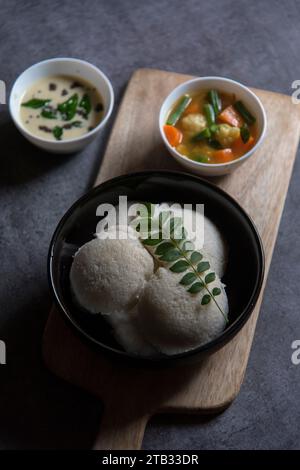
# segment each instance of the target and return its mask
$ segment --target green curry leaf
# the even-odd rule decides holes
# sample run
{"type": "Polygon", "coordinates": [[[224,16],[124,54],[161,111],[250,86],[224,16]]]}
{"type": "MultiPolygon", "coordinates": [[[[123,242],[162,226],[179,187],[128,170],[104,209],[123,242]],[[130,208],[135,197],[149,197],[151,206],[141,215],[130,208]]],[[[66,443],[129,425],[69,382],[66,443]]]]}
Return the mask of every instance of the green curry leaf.
{"type": "Polygon", "coordinates": [[[59,104],[58,106],[58,110],[61,114],[63,120],[71,120],[75,116],[78,103],[78,94],[76,93],[69,98],[69,99],[64,102],[59,104]]]}
{"type": "Polygon", "coordinates": [[[92,106],[90,98],[88,94],[85,94],[82,98],[79,104],[79,107],[84,109],[85,112],[84,117],[87,119],[90,112],[92,108],[92,106]]]}
{"type": "Polygon", "coordinates": [[[53,134],[56,139],[57,140],[61,140],[63,133],[63,128],[59,126],[55,126],[52,131],[53,134]]]}

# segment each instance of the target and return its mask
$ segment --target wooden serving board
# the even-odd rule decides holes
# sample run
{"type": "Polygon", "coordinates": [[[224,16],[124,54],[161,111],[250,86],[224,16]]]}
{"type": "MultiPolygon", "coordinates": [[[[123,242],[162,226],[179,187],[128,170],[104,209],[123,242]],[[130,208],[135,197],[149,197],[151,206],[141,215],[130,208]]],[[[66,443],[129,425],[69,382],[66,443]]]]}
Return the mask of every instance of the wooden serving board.
{"type": "MultiPolygon", "coordinates": [[[[103,449],[140,449],[146,424],[150,416],[160,411],[215,413],[226,408],[238,394],[245,372],[262,299],[262,293],[253,314],[237,336],[221,350],[197,365],[168,369],[155,370],[121,366],[89,348],[70,328],[59,313],[53,307],[44,333],[43,348],[44,359],[49,369],[62,378],[98,396],[104,404],[104,415],[94,448],[103,449]]],[[[237,199],[255,221],[263,241],[266,258],[266,279],[270,263],[298,144],[300,127],[300,109],[292,103],[290,97],[266,91],[254,90],[264,104],[268,120],[267,136],[260,150],[231,175],[214,179],[216,183],[237,199]]],[[[100,170],[95,185],[115,176],[144,169],[181,169],[164,148],[158,131],[158,113],[163,100],[174,87],[192,77],[173,73],[141,68],[134,73],[129,83],[114,125],[100,170]]]]}

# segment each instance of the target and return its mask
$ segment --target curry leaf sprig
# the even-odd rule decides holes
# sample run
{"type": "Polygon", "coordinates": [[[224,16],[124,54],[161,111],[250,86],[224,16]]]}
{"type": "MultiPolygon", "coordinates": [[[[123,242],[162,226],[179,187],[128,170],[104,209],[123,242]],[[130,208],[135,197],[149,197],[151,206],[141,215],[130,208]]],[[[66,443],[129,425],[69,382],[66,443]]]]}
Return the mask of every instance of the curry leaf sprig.
{"type": "Polygon", "coordinates": [[[221,289],[217,287],[211,289],[209,285],[216,280],[216,275],[211,269],[209,261],[205,260],[203,255],[200,251],[195,249],[194,245],[191,241],[187,239],[187,233],[183,225],[183,220],[179,217],[173,217],[171,211],[164,211],[159,213],[158,220],[155,220],[153,207],[148,204],[148,216],[137,218],[136,223],[141,222],[137,230],[141,232],[140,228],[143,221],[146,229],[143,233],[142,243],[147,247],[153,257],[159,262],[163,262],[168,263],[168,267],[172,272],[183,274],[179,282],[191,294],[203,293],[201,304],[206,305],[213,301],[223,316],[226,322],[228,322],[227,316],[217,301],[216,297],[221,294],[221,289]]]}

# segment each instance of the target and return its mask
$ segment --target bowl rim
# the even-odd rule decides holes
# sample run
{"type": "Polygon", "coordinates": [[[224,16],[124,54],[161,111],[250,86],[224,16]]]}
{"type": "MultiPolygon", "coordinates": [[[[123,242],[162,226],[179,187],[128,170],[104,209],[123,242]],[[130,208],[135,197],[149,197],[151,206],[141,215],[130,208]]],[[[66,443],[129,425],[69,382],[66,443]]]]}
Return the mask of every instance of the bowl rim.
{"type": "MultiPolygon", "coordinates": [[[[46,59],[33,64],[20,73],[14,82],[9,97],[9,110],[11,118],[17,127],[25,134],[29,137],[35,139],[38,143],[52,144],[56,146],[60,146],[66,143],[74,143],[82,141],[86,138],[94,135],[103,127],[104,127],[111,115],[114,104],[114,91],[111,82],[105,73],[96,66],[88,61],[76,58],[66,57],[56,57],[54,58],[46,59]],[[106,114],[104,117],[94,129],[80,136],[62,140],[52,140],[41,137],[29,131],[22,123],[18,115],[12,110],[13,106],[13,94],[18,81],[21,80],[23,75],[36,68],[50,63],[56,63],[59,62],[70,62],[80,64],[88,68],[92,68],[97,74],[101,76],[109,90],[110,101],[107,110],[106,114]]],[[[98,92],[101,94],[97,88],[98,92]]]]}
{"type": "Polygon", "coordinates": [[[170,364],[174,362],[190,358],[199,354],[211,352],[226,344],[226,339],[231,340],[238,332],[250,317],[254,309],[261,291],[264,279],[265,271],[265,255],[262,241],[257,228],[252,219],[236,200],[222,189],[214,184],[199,176],[184,172],[178,171],[164,170],[147,170],[139,172],[133,172],[112,178],[96,186],[88,191],[74,202],[65,213],[58,223],[50,241],[47,260],[47,271],[48,281],[52,295],[60,311],[80,336],[96,347],[104,352],[112,353],[120,358],[129,359],[138,362],[142,362],[150,364],[170,364]],[[246,220],[254,236],[257,245],[259,257],[259,270],[256,276],[255,287],[249,300],[246,306],[233,323],[223,330],[221,334],[211,341],[184,352],[173,355],[163,355],[155,357],[146,357],[120,350],[100,342],[87,333],[68,311],[69,309],[64,306],[61,298],[57,292],[53,276],[53,254],[55,246],[61,230],[65,223],[76,208],[93,198],[99,191],[104,191],[110,188],[111,184],[138,177],[146,177],[149,176],[156,177],[163,176],[186,178],[191,179],[217,192],[228,200],[243,216],[246,220]]]}
{"type": "Polygon", "coordinates": [[[203,77],[197,77],[186,81],[180,84],[169,93],[164,100],[160,108],[159,117],[159,130],[164,143],[174,158],[177,158],[173,155],[173,151],[179,159],[183,159],[196,168],[226,168],[241,163],[252,155],[259,147],[262,143],[265,137],[267,129],[267,116],[263,104],[256,94],[245,85],[235,80],[226,77],[214,76],[205,76],[203,77]],[[175,91],[179,91],[181,87],[198,82],[200,83],[209,80],[216,80],[222,82],[228,82],[239,88],[241,88],[253,98],[256,102],[262,114],[262,130],[259,138],[255,144],[250,150],[240,157],[229,162],[223,163],[205,163],[192,160],[178,152],[175,147],[171,146],[168,141],[163,130],[162,115],[162,110],[166,102],[175,91]]]}

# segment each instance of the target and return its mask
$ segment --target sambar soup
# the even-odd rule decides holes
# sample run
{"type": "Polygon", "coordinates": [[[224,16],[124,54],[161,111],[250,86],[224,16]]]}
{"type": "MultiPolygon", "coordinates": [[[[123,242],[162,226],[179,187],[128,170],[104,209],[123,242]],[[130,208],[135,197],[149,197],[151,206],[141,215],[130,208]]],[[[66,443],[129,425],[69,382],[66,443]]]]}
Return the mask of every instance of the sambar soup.
{"type": "Polygon", "coordinates": [[[176,149],[182,155],[197,162],[212,164],[220,164],[230,162],[246,154],[255,144],[257,140],[256,119],[247,108],[241,100],[237,100],[234,94],[230,94],[215,90],[202,91],[184,95],[178,100],[170,111],[164,129],[165,135],[170,145],[176,149]]]}

